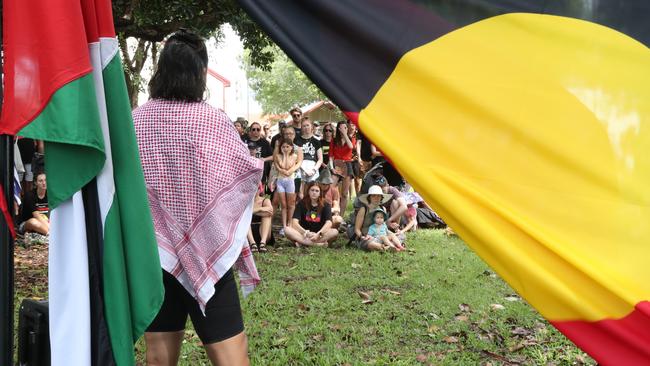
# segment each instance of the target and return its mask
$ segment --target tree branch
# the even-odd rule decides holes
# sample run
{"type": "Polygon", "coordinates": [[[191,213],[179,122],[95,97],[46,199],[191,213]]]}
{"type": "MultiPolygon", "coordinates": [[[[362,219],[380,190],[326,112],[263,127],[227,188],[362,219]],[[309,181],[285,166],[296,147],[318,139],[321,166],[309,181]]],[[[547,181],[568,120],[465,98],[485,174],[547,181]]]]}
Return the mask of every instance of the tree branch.
{"type": "Polygon", "coordinates": [[[183,20],[173,21],[165,23],[145,26],[136,25],[132,19],[119,18],[115,20],[115,28],[116,32],[123,33],[127,37],[134,37],[153,42],[161,42],[166,36],[187,24],[199,24],[207,26],[214,23],[215,27],[219,25],[219,18],[217,14],[213,13],[208,13],[199,16],[191,20],[183,20]]]}

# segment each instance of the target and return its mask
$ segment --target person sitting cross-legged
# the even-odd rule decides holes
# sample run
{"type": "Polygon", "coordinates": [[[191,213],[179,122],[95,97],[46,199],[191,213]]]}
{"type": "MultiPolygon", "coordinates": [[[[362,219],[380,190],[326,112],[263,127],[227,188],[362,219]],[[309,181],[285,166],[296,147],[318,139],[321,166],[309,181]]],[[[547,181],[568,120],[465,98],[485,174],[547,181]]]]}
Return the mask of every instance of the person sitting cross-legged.
{"type": "Polygon", "coordinates": [[[317,182],[309,182],[306,189],[307,195],[300,201],[296,205],[292,225],[285,229],[285,236],[297,246],[327,246],[337,238],[338,231],[332,228],[332,221],[331,206],[324,202],[321,193],[321,188],[317,182]]]}
{"type": "Polygon", "coordinates": [[[46,174],[41,172],[36,175],[35,179],[35,190],[26,193],[23,201],[22,208],[21,222],[18,227],[18,233],[23,234],[31,232],[43,235],[49,235],[49,210],[47,194],[46,174]]]}

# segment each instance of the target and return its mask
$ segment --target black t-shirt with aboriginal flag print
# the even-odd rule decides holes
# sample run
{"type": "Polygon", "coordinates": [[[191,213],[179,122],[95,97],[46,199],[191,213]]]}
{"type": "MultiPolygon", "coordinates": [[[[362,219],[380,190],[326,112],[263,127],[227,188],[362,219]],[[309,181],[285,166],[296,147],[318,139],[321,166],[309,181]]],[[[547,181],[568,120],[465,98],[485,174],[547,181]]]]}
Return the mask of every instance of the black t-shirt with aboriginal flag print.
{"type": "Polygon", "coordinates": [[[301,227],[312,232],[316,232],[321,229],[327,220],[331,220],[331,206],[325,202],[320,214],[318,211],[318,207],[314,207],[306,208],[303,202],[299,202],[296,206],[293,218],[298,219],[301,227]]]}
{"type": "Polygon", "coordinates": [[[24,222],[28,220],[33,217],[33,212],[36,211],[44,215],[49,217],[49,208],[47,196],[47,192],[41,200],[36,193],[32,191],[25,194],[23,201],[22,208],[21,222],[24,222]]]}

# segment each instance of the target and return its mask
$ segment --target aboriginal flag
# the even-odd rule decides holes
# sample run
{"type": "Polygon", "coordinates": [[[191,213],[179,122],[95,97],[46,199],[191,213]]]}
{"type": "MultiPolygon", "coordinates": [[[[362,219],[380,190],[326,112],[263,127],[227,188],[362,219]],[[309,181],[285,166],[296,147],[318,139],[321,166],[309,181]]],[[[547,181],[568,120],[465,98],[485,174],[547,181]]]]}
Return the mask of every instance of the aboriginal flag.
{"type": "Polygon", "coordinates": [[[441,1],[347,0],[280,1],[240,0],[244,7],[312,80],[356,121],[364,133],[393,161],[403,175],[482,258],[563,333],[602,364],[650,365],[650,49],[650,2],[643,0],[614,1],[470,0],[441,1]]]}

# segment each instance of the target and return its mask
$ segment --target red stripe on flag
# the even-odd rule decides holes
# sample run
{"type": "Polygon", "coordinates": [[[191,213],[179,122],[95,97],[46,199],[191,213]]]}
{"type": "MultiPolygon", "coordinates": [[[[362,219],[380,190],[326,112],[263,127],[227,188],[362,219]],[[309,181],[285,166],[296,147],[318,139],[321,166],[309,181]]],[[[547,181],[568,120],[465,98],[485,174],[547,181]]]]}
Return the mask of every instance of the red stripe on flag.
{"type": "Polygon", "coordinates": [[[359,113],[357,112],[352,112],[344,111],[343,113],[347,116],[350,121],[352,121],[359,129],[358,117],[359,119],[359,113]]]}
{"type": "Polygon", "coordinates": [[[650,302],[644,301],[638,304],[632,312],[623,318],[614,320],[608,319],[593,322],[581,321],[550,321],[554,326],[574,342],[578,346],[598,360],[604,365],[650,365],[650,350],[647,346],[650,342],[650,302]]]}
{"type": "MultiPolygon", "coordinates": [[[[14,239],[16,238],[16,234],[13,221],[12,216],[9,210],[4,194],[0,194],[0,211],[1,209],[3,215],[11,234],[14,239]]],[[[0,192],[4,192],[4,189],[1,183],[0,185],[0,192]]]]}
{"type": "Polygon", "coordinates": [[[97,18],[95,6],[95,0],[82,0],[81,2],[86,35],[87,41],[88,43],[95,42],[99,42],[99,34],[97,18]]]}
{"type": "Polygon", "coordinates": [[[107,37],[112,38],[116,37],[116,36],[113,24],[112,6],[111,1],[101,0],[96,0],[95,6],[96,6],[99,37],[107,37]]]}
{"type": "Polygon", "coordinates": [[[3,24],[5,67],[5,89],[0,126],[0,133],[14,135],[38,115],[49,101],[54,92],[69,82],[87,74],[91,69],[80,4],[74,1],[62,0],[3,0],[3,24]],[[85,40],[80,43],[79,38],[85,40]]]}

